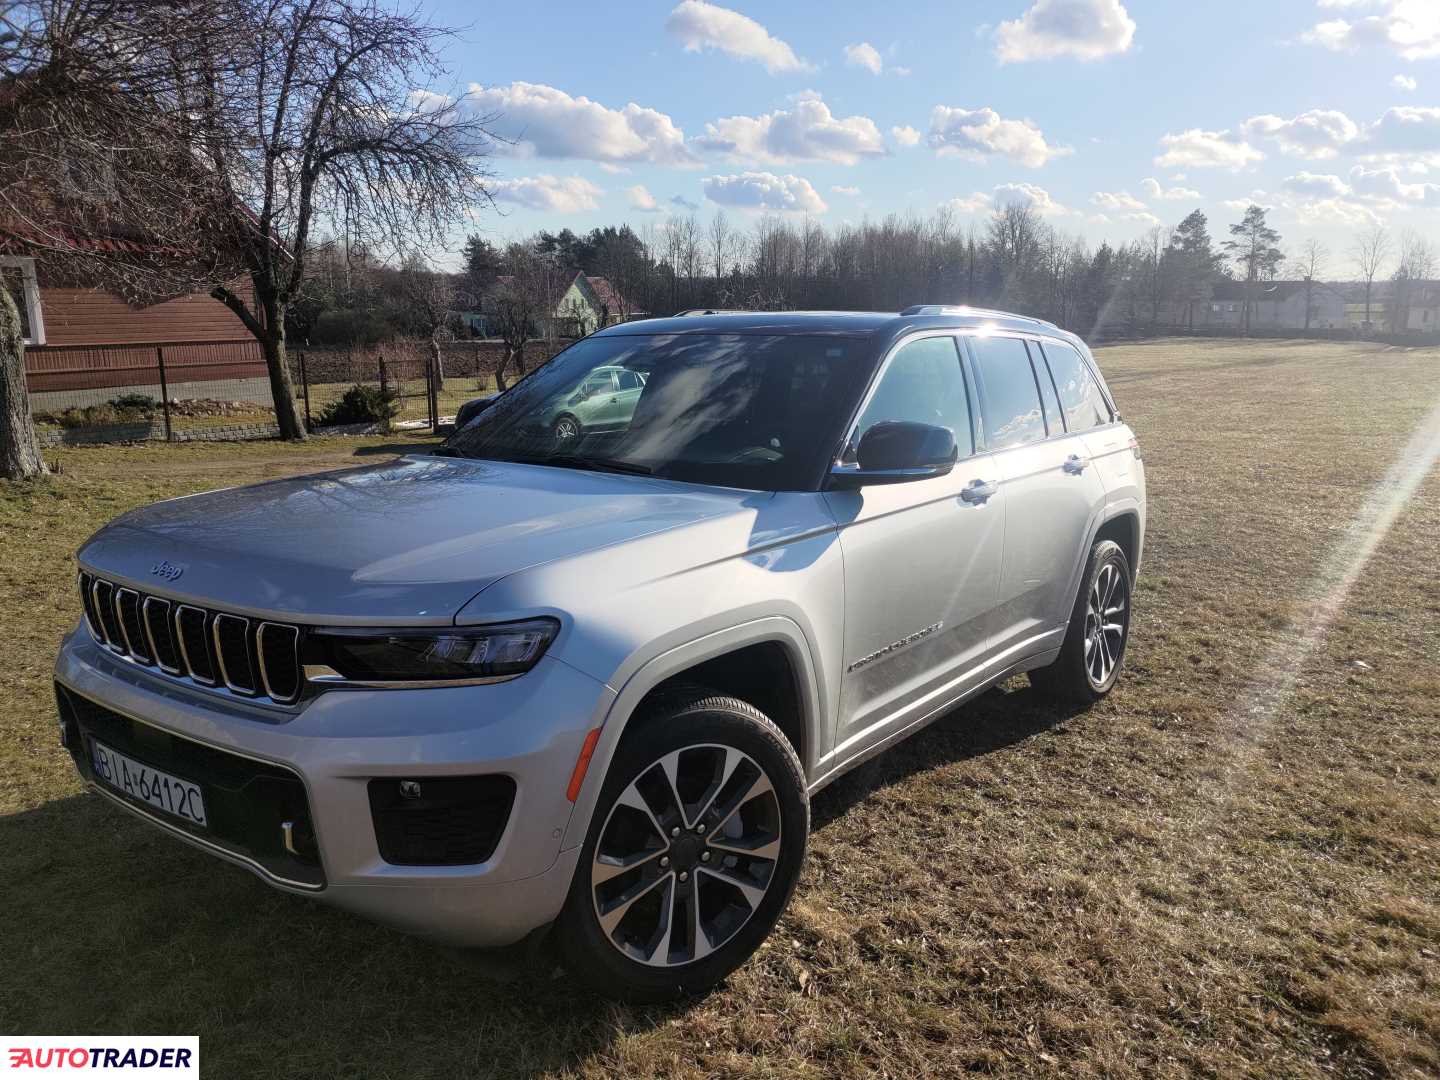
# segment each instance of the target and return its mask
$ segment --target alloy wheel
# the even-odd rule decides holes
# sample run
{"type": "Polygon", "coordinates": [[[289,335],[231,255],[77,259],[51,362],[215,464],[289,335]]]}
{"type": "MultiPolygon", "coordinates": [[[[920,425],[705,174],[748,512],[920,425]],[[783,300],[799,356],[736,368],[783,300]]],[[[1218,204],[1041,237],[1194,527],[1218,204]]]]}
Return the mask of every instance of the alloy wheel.
{"type": "Polygon", "coordinates": [[[567,441],[576,438],[579,433],[578,423],[572,418],[568,417],[562,417],[557,421],[554,429],[556,438],[561,441],[567,441]]]}
{"type": "Polygon", "coordinates": [[[1103,687],[1110,678],[1122,655],[1127,625],[1128,585],[1120,568],[1112,561],[1102,566],[1093,583],[1087,599],[1084,652],[1087,675],[1096,687],[1103,687]]]}
{"type": "Polygon", "coordinates": [[[592,901],[602,934],[623,955],[649,966],[674,967],[703,959],[724,945],[750,920],[768,892],[781,851],[781,814],[776,792],[764,769],[750,756],[728,745],[699,744],[668,753],[642,771],[617,798],[596,843],[591,872],[592,901]]]}

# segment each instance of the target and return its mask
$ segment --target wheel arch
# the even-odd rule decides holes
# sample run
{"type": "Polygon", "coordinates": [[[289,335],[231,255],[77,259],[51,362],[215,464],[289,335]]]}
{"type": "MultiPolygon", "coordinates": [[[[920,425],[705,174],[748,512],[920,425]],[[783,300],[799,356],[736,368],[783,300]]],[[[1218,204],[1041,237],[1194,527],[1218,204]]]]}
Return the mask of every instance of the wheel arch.
{"type": "Polygon", "coordinates": [[[744,674],[746,661],[779,662],[782,658],[790,676],[792,713],[780,718],[770,717],[791,741],[808,782],[816,758],[822,751],[824,714],[813,650],[800,625],[785,616],[767,616],[703,636],[655,656],[633,673],[618,691],[607,712],[560,849],[567,850],[584,842],[604,780],[628,724],[655,694],[680,683],[700,682],[704,675],[724,671],[730,676],[729,685],[713,686],[718,691],[743,698],[765,711],[748,696],[734,693],[736,672],[744,674]]]}

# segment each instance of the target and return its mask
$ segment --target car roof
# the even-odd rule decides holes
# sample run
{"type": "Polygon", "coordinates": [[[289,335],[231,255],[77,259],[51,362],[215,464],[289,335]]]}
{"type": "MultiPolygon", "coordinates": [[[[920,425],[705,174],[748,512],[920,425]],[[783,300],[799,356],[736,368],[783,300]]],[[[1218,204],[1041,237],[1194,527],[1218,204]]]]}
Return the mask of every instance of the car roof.
{"type": "Polygon", "coordinates": [[[960,306],[922,305],[900,312],[808,311],[769,312],[720,312],[641,320],[619,324],[599,331],[595,336],[714,334],[785,335],[790,334],[833,335],[890,339],[914,329],[977,328],[1005,329],[1075,340],[1074,336],[1046,321],[1005,312],[960,306]]]}

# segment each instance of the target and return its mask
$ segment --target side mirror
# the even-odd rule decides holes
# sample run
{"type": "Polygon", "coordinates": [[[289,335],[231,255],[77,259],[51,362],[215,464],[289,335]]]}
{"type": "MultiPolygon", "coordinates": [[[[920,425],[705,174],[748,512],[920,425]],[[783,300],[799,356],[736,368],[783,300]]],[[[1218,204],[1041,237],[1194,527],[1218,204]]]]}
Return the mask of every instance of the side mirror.
{"type": "Polygon", "coordinates": [[[953,432],[947,428],[914,422],[886,421],[873,425],[863,436],[857,449],[857,465],[835,465],[831,471],[831,486],[843,488],[853,488],[876,484],[901,483],[943,476],[952,471],[958,458],[958,451],[953,432]]]}

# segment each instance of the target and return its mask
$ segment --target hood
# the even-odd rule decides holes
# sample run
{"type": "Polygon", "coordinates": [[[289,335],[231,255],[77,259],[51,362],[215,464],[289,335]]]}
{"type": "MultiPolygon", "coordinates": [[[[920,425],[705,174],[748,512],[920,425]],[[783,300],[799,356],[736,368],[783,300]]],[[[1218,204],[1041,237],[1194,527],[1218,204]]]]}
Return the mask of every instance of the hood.
{"type": "MultiPolygon", "coordinates": [[[[210,492],[155,504],[122,516],[94,536],[78,553],[84,567],[152,593],[271,618],[356,624],[431,624],[448,622],[478,592],[503,577],[532,566],[729,514],[752,513],[772,495],[579,470],[426,456],[367,467],[210,492]]],[[[726,553],[696,552],[697,562],[726,553]]]]}

